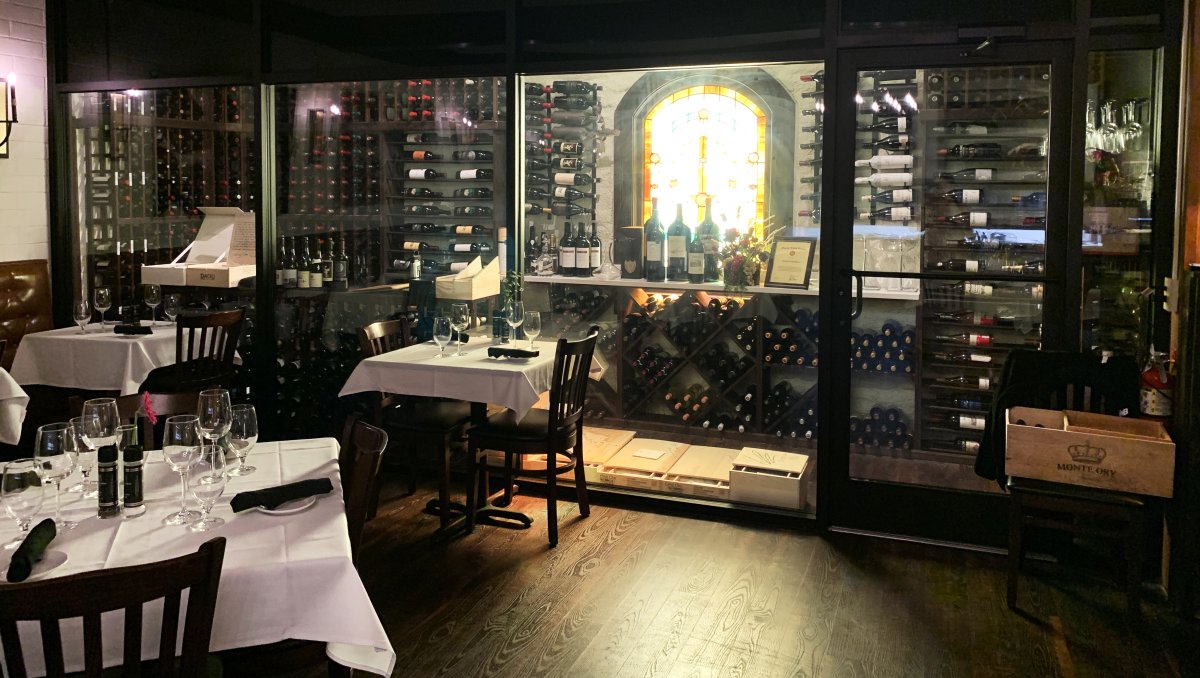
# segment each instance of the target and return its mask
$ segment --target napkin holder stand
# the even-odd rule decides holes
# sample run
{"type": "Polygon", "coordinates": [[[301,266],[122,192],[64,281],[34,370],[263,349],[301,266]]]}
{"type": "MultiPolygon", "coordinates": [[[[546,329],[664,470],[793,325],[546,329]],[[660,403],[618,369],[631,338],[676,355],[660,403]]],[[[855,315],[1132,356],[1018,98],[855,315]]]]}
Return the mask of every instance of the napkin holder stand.
{"type": "Polygon", "coordinates": [[[182,250],[170,264],[143,265],[141,269],[141,284],[227,288],[237,287],[241,280],[256,276],[255,221],[254,212],[245,212],[235,207],[206,207],[201,209],[206,214],[195,239],[182,250]]]}

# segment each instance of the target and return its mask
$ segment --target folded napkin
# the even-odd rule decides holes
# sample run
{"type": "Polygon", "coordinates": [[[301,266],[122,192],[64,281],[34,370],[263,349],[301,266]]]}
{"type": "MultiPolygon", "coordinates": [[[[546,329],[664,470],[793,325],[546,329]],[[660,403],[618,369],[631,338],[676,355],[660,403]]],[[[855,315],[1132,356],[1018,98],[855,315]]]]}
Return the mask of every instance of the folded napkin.
{"type": "Polygon", "coordinates": [[[42,560],[45,551],[56,535],[56,527],[52,519],[46,518],[33,527],[23,541],[14,552],[7,571],[7,580],[12,583],[23,582],[30,576],[34,565],[42,560]]]}
{"type": "Polygon", "coordinates": [[[465,344],[469,342],[470,336],[464,332],[463,333],[457,332],[452,332],[451,339],[458,341],[465,344]]]}
{"type": "Polygon", "coordinates": [[[147,335],[152,334],[153,330],[150,326],[143,326],[139,324],[119,324],[114,327],[114,332],[118,334],[135,335],[147,335]]]}
{"type": "Polygon", "coordinates": [[[506,357],[511,358],[532,358],[536,357],[540,354],[538,350],[530,350],[515,348],[507,348],[498,346],[488,347],[488,356],[494,358],[506,357]]]}
{"type": "Polygon", "coordinates": [[[235,513],[258,507],[269,509],[274,509],[281,505],[290,501],[311,496],[330,493],[333,489],[331,481],[327,478],[305,480],[264,489],[239,493],[232,498],[231,507],[235,513]]]}

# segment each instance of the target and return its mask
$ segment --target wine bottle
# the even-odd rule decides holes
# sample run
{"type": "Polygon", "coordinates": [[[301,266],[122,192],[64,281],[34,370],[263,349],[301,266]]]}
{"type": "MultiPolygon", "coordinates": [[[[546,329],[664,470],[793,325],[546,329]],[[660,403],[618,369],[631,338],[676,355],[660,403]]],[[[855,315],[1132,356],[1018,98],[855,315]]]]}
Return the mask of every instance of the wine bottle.
{"type": "Polygon", "coordinates": [[[592,184],[594,180],[591,176],[582,173],[566,172],[558,172],[553,175],[553,183],[557,186],[575,186],[592,184]]]}
{"type": "Polygon", "coordinates": [[[572,233],[572,226],[570,222],[564,223],[564,233],[558,244],[559,252],[559,275],[566,276],[576,276],[576,261],[577,255],[576,250],[575,239],[572,233]]]}
{"type": "Polygon", "coordinates": [[[283,279],[283,286],[286,288],[296,288],[298,284],[297,267],[295,256],[296,247],[294,238],[285,238],[285,249],[283,279]]]}
{"type": "Polygon", "coordinates": [[[411,252],[415,251],[420,252],[431,251],[435,251],[439,249],[437,246],[421,241],[405,241],[402,246],[403,250],[411,252]]]}
{"type": "Polygon", "coordinates": [[[464,151],[455,151],[452,156],[455,160],[464,161],[492,161],[494,157],[493,151],[479,150],[466,150],[464,151]]]}
{"type": "Polygon", "coordinates": [[[318,250],[320,254],[322,270],[322,276],[323,286],[327,289],[332,289],[333,283],[333,246],[332,237],[323,241],[318,240],[318,250]]]}
{"type": "Polygon", "coordinates": [[[425,168],[412,168],[407,170],[405,176],[411,180],[435,180],[444,177],[445,175],[433,169],[425,168]]]}
{"type": "Polygon", "coordinates": [[[964,212],[953,215],[936,217],[932,219],[932,223],[947,223],[975,228],[984,227],[988,226],[990,215],[988,212],[973,211],[969,212],[964,212]]]}
{"type": "Polygon", "coordinates": [[[554,107],[574,111],[593,111],[593,102],[589,97],[569,95],[570,96],[557,96],[553,98],[554,107]]]}
{"type": "Polygon", "coordinates": [[[913,198],[913,191],[910,189],[894,189],[875,193],[869,196],[864,196],[863,201],[876,202],[886,204],[893,204],[910,203],[913,198]]]}
{"type": "Polygon", "coordinates": [[[983,431],[986,426],[986,417],[978,415],[969,415],[956,413],[953,413],[942,416],[929,416],[928,420],[932,423],[938,424],[952,428],[983,431]]]}
{"type": "Polygon", "coordinates": [[[463,253],[477,253],[488,252],[491,250],[491,246],[487,243],[454,243],[451,251],[463,253]]]}
{"type": "Polygon", "coordinates": [[[523,89],[526,96],[540,96],[545,93],[553,91],[540,83],[532,82],[525,82],[523,89]]]}
{"type": "Polygon", "coordinates": [[[319,243],[316,236],[312,236],[308,243],[309,253],[308,257],[309,275],[308,285],[310,289],[319,289],[324,287],[323,273],[324,269],[320,254],[319,243]]]}
{"type": "Polygon", "coordinates": [[[868,185],[876,187],[907,187],[912,185],[912,174],[905,172],[897,172],[893,173],[876,173],[866,177],[856,177],[854,181],[856,185],[868,185]]]}
{"type": "Polygon", "coordinates": [[[332,285],[335,290],[342,291],[347,290],[349,286],[348,282],[349,278],[349,258],[346,249],[346,243],[344,235],[341,235],[338,240],[338,245],[337,252],[333,259],[332,273],[333,279],[332,285]]]}
{"type": "Polygon", "coordinates": [[[945,125],[937,126],[932,127],[932,131],[936,133],[954,135],[985,135],[989,133],[989,127],[984,124],[959,122],[952,122],[945,125]]]}
{"type": "Polygon", "coordinates": [[[875,155],[870,158],[857,160],[854,163],[856,167],[868,167],[879,170],[882,169],[899,169],[912,167],[913,161],[913,156],[905,154],[894,154],[890,155],[875,155]]]}
{"type": "Polygon", "coordinates": [[[296,251],[294,261],[297,273],[297,288],[302,289],[310,289],[310,262],[308,258],[306,242],[301,236],[296,236],[294,248],[296,251]]]}
{"type": "Polygon", "coordinates": [[[987,347],[993,345],[993,339],[990,335],[971,333],[961,333],[953,335],[936,335],[935,341],[962,345],[987,347]]]}
{"type": "Polygon", "coordinates": [[[858,131],[894,132],[903,133],[908,132],[909,124],[907,117],[898,116],[891,118],[885,119],[870,125],[862,126],[857,127],[858,131]]]}
{"type": "Polygon", "coordinates": [[[909,147],[909,135],[905,134],[897,134],[895,135],[889,135],[872,142],[862,144],[862,148],[869,149],[896,151],[907,151],[909,147]]]}
{"type": "Polygon", "coordinates": [[[556,139],[574,141],[581,141],[593,138],[598,134],[596,131],[586,127],[556,125],[551,129],[543,133],[544,138],[549,139],[556,139]]]}
{"type": "Polygon", "coordinates": [[[958,144],[947,148],[939,149],[936,154],[941,157],[964,158],[998,158],[1002,157],[1001,144],[988,142],[973,144],[958,144]]]}
{"type": "Polygon", "coordinates": [[[705,272],[705,250],[698,231],[692,240],[688,243],[687,250],[687,274],[688,282],[694,284],[699,284],[704,282],[705,272]]]}
{"type": "Polygon", "coordinates": [[[941,198],[952,201],[959,204],[981,204],[983,196],[979,189],[955,189],[940,195],[941,198]]]}
{"type": "Polygon", "coordinates": [[[664,234],[658,214],[657,198],[652,198],[652,213],[650,219],[644,224],[645,254],[644,271],[646,280],[650,282],[661,282],[665,280],[666,270],[663,262],[664,234]]]}
{"type": "Polygon", "coordinates": [[[437,153],[420,149],[409,151],[404,152],[403,157],[406,159],[421,161],[432,160],[439,160],[443,157],[437,153]]]}
{"type": "Polygon", "coordinates": [[[579,170],[590,169],[594,167],[593,163],[588,162],[576,157],[556,157],[551,161],[550,165],[553,169],[560,170],[579,170]]]}
{"type": "Polygon", "coordinates": [[[712,218],[712,197],[707,197],[706,201],[704,217],[696,229],[696,234],[703,248],[704,258],[704,265],[703,282],[717,282],[720,278],[719,252],[721,243],[721,230],[712,218]]]}
{"type": "Polygon", "coordinates": [[[691,232],[689,227],[683,222],[682,205],[681,203],[677,205],[676,218],[668,228],[667,233],[667,280],[674,281],[688,281],[687,262],[687,249],[691,232]]]}
{"type": "Polygon", "coordinates": [[[458,198],[481,199],[489,199],[493,197],[493,189],[484,187],[472,187],[468,188],[459,188],[454,190],[453,196],[458,198]]]}
{"type": "Polygon", "coordinates": [[[582,214],[594,214],[593,210],[569,202],[557,200],[551,203],[550,211],[553,215],[568,216],[573,217],[582,214]]]}
{"type": "Polygon", "coordinates": [[[536,171],[544,170],[550,167],[551,163],[543,158],[536,157],[532,155],[527,155],[526,160],[526,169],[536,171]]]}
{"type": "Polygon", "coordinates": [[[588,82],[576,80],[564,80],[560,81],[553,81],[551,88],[553,92],[566,95],[590,95],[600,89],[600,86],[588,82]]]}
{"type": "Polygon", "coordinates": [[[977,397],[949,396],[945,396],[936,399],[936,404],[946,407],[952,407],[969,410],[982,411],[986,409],[987,403],[977,397]]]}
{"type": "Polygon", "coordinates": [[[590,197],[590,194],[584,192],[577,189],[572,186],[555,186],[550,195],[557,199],[574,200],[590,197]]]}
{"type": "Polygon", "coordinates": [[[595,269],[599,269],[602,263],[601,254],[601,242],[597,232],[597,225],[594,220],[591,225],[591,234],[588,240],[589,252],[589,268],[587,272],[588,277],[592,275],[595,269]]]}
{"type": "Polygon", "coordinates": [[[446,210],[430,205],[406,205],[403,209],[403,213],[410,215],[430,215],[438,216],[450,214],[446,210]]]}
{"type": "Polygon", "coordinates": [[[973,388],[980,390],[991,390],[991,379],[988,377],[981,377],[957,375],[957,376],[938,378],[935,383],[946,385],[973,388]]]}
{"type": "Polygon", "coordinates": [[[473,225],[463,224],[454,226],[454,233],[457,235],[487,235],[490,231],[486,227],[478,225],[473,225]]]}
{"type": "Polygon", "coordinates": [[[474,205],[470,205],[466,206],[458,206],[454,208],[454,214],[458,216],[488,216],[492,215],[492,208],[488,206],[474,205]]]}
{"type": "Polygon", "coordinates": [[[933,359],[938,361],[950,363],[978,363],[981,365],[989,365],[994,361],[991,355],[966,352],[934,352],[930,354],[933,359]]]}
{"type": "Polygon", "coordinates": [[[912,219],[912,211],[909,206],[883,208],[870,212],[864,213],[862,218],[867,219],[897,221],[908,221],[912,219]]]}
{"type": "Polygon", "coordinates": [[[980,448],[980,442],[963,438],[959,438],[954,441],[954,446],[959,450],[966,453],[977,454],[980,448]]]}
{"type": "Polygon", "coordinates": [[[551,144],[550,148],[553,153],[571,156],[579,156],[583,151],[583,146],[581,143],[569,141],[556,141],[551,144]]]}
{"type": "Polygon", "coordinates": [[[474,168],[461,170],[456,172],[456,178],[460,180],[491,180],[493,176],[493,170],[484,168],[483,169],[474,168]]]}
{"type": "Polygon", "coordinates": [[[973,182],[992,181],[993,179],[995,170],[990,168],[973,168],[969,169],[963,169],[950,172],[945,172],[939,173],[939,179],[950,182],[973,182]]]}
{"type": "Polygon", "coordinates": [[[410,187],[405,189],[404,190],[403,195],[407,197],[432,198],[438,198],[442,197],[442,193],[425,187],[410,187]]]}

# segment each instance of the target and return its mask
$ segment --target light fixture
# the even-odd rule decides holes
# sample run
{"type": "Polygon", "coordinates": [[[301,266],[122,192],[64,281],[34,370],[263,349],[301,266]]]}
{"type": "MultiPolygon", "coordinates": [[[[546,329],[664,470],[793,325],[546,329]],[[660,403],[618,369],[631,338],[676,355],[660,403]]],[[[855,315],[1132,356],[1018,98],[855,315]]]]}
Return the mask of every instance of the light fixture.
{"type": "Polygon", "coordinates": [[[13,125],[18,122],[17,105],[15,84],[16,80],[15,73],[9,73],[7,77],[0,80],[3,85],[2,91],[4,104],[0,109],[4,114],[3,119],[0,119],[0,125],[2,125],[2,135],[0,135],[0,158],[8,158],[8,142],[13,125]]]}

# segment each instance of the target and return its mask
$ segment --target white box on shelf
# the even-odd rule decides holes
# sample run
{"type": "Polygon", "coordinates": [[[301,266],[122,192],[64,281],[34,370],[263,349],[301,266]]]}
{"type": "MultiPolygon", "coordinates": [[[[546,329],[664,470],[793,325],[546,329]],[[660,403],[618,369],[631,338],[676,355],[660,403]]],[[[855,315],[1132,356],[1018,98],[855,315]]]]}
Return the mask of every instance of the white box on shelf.
{"type": "Polygon", "coordinates": [[[253,212],[247,212],[235,207],[201,207],[205,215],[195,239],[168,265],[142,265],[141,282],[146,284],[232,288],[243,279],[256,276],[255,219],[253,212]]]}
{"type": "Polygon", "coordinates": [[[496,257],[484,267],[481,263],[481,259],[476,256],[465,269],[456,273],[438,277],[435,282],[435,292],[438,299],[445,299],[471,301],[500,295],[500,262],[496,257]]]}
{"type": "Polygon", "coordinates": [[[809,463],[808,455],[747,447],[742,449],[734,460],[734,466],[730,473],[730,498],[734,501],[797,510],[803,509],[806,504],[806,492],[807,480],[805,476],[809,463]]]}

